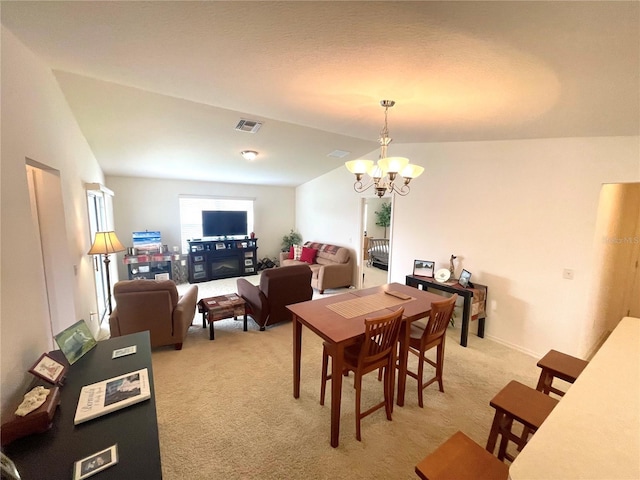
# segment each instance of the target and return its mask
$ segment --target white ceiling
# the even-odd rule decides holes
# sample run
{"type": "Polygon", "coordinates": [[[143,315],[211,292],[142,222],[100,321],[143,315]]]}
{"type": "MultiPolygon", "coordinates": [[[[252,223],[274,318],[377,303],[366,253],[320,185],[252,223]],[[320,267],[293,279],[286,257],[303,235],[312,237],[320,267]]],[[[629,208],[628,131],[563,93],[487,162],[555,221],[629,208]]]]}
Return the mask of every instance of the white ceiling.
{"type": "Polygon", "coordinates": [[[203,1],[97,2],[2,2],[2,24],[51,66],[92,149],[106,174],[295,186],[375,150],[384,115],[380,99],[395,99],[396,105],[389,113],[389,127],[394,143],[491,140],[583,136],[638,135],[640,130],[640,2],[525,2],[435,2],[340,2],[203,1]],[[233,130],[240,118],[265,122],[256,135],[233,130]],[[240,150],[257,150],[260,156],[251,163],[241,158],[240,150]],[[335,149],[352,152],[342,160],[326,156],[335,149]]]}

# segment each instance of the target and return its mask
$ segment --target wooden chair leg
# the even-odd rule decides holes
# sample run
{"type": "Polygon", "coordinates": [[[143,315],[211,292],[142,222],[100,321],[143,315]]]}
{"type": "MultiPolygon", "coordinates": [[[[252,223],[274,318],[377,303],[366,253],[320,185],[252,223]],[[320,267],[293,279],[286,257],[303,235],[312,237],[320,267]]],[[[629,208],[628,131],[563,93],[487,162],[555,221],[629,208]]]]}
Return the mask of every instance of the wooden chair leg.
{"type": "Polygon", "coordinates": [[[393,371],[391,364],[385,368],[384,383],[385,412],[386,410],[387,420],[392,421],[392,390],[394,387],[392,376],[393,371]]]}
{"type": "Polygon", "coordinates": [[[357,372],[355,376],[356,392],[356,439],[361,442],[361,392],[362,380],[361,376],[357,372]]]}
{"type": "Polygon", "coordinates": [[[423,392],[424,388],[423,383],[423,372],[425,360],[423,353],[420,353],[418,357],[419,358],[418,363],[417,381],[418,383],[418,403],[420,408],[423,408],[423,392]]]}
{"type": "Polygon", "coordinates": [[[442,343],[437,346],[437,354],[436,375],[438,379],[439,391],[444,393],[443,382],[443,374],[444,352],[444,344],[442,343]]]}

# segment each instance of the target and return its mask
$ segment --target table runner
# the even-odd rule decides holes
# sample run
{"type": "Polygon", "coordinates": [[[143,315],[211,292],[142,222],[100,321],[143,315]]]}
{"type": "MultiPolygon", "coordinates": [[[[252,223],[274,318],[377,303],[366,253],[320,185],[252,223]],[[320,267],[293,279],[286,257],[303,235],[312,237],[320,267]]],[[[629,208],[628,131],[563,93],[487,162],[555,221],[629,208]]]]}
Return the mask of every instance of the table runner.
{"type": "Polygon", "coordinates": [[[406,300],[401,299],[385,293],[379,293],[371,295],[364,296],[328,305],[327,307],[345,318],[352,318],[381,310],[386,308],[395,306],[416,299],[412,297],[406,300]]]}

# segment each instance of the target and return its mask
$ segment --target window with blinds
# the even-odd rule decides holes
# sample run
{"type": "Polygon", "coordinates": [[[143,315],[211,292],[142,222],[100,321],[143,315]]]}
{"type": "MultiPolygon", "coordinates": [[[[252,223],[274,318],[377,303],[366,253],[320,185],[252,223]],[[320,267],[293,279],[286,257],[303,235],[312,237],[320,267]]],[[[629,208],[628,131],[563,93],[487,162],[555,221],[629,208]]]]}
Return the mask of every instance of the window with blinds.
{"type": "Polygon", "coordinates": [[[249,232],[253,231],[254,219],[254,199],[248,199],[219,198],[211,197],[179,196],[181,230],[181,246],[183,255],[188,252],[188,245],[187,241],[196,238],[203,238],[202,227],[202,211],[247,211],[247,226],[249,232]]]}

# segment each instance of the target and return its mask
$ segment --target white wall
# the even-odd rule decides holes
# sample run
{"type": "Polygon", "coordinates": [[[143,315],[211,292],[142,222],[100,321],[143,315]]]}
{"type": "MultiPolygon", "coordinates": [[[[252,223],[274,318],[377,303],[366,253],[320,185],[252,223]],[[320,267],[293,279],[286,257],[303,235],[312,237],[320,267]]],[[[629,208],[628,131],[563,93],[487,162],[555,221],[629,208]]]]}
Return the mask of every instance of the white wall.
{"type": "MultiPolygon", "coordinates": [[[[162,240],[169,248],[180,245],[180,230],[179,195],[195,195],[250,198],[254,199],[254,229],[258,242],[258,259],[278,257],[283,236],[294,228],[295,216],[295,189],[291,187],[278,187],[189,181],[182,181],[113,176],[106,177],[107,187],[114,191],[113,206],[117,236],[125,246],[132,246],[132,232],[148,230],[161,232],[162,240]]],[[[127,271],[122,262],[123,254],[118,254],[118,270],[120,279],[127,279],[127,271]]]]}
{"type": "MultiPolygon", "coordinates": [[[[425,173],[412,182],[412,192],[406,197],[396,197],[393,210],[391,280],[403,283],[416,258],[435,260],[437,268],[448,267],[450,254],[457,254],[456,275],[464,268],[472,272],[472,280],[489,286],[487,336],[539,357],[552,347],[574,355],[583,355],[590,348],[581,341],[593,323],[587,304],[593,288],[592,255],[600,187],[602,183],[636,181],[640,178],[640,149],[638,137],[527,140],[517,141],[394,145],[392,154],[407,157],[426,168],[425,173]],[[574,280],[562,279],[565,267],[574,270],[574,280]]],[[[298,188],[297,222],[306,240],[312,237],[336,243],[356,244],[359,196],[352,191],[352,177],[343,167],[298,188]],[[313,220],[303,213],[314,208],[313,220]]]]}
{"type": "Polygon", "coordinates": [[[2,27],[1,34],[2,69],[1,74],[2,153],[1,168],[1,305],[0,327],[1,345],[1,408],[3,414],[14,408],[31,378],[27,371],[42,353],[54,348],[49,317],[39,237],[31,218],[26,162],[28,158],[59,173],[62,193],[64,212],[64,238],[57,240],[56,250],[70,261],[56,267],[65,270],[63,277],[70,280],[53,286],[57,300],[56,310],[75,313],[64,320],[67,327],[82,318],[88,320],[90,311],[96,311],[95,290],[90,256],[85,255],[91,244],[88,222],[84,182],[103,182],[102,173],[86,141],[82,135],[64,97],[49,68],[20,43],[9,31],[2,27]]]}
{"type": "MultiPolygon", "coordinates": [[[[362,251],[363,234],[361,227],[363,212],[361,196],[353,191],[353,185],[354,177],[345,168],[341,167],[302,185],[296,189],[296,226],[303,238],[303,242],[309,241],[332,244],[350,248],[359,266],[362,260],[362,256],[355,253],[362,251]]],[[[357,285],[357,267],[354,272],[353,285],[357,285]]]]}

